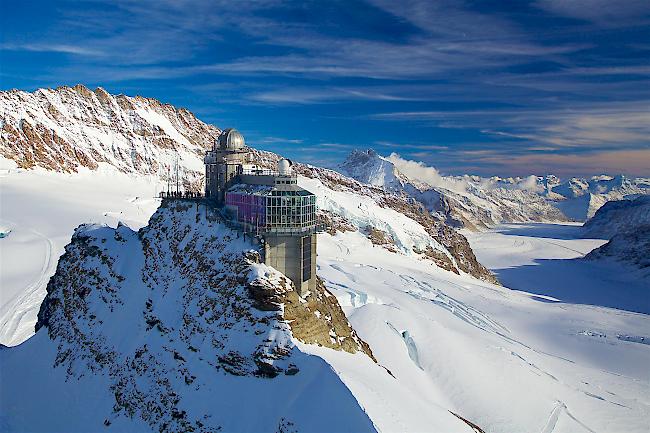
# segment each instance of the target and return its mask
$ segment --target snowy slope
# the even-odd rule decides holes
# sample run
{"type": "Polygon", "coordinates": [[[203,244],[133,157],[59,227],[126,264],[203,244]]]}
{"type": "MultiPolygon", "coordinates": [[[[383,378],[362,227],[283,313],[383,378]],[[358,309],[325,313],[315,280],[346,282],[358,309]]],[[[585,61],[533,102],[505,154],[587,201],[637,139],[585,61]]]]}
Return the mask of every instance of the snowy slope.
{"type": "Polygon", "coordinates": [[[599,209],[591,219],[584,224],[583,232],[585,237],[589,236],[610,239],[616,234],[635,229],[644,225],[650,225],[650,196],[641,196],[633,200],[612,201],[607,203],[599,209]]]}
{"type": "MultiPolygon", "coordinates": [[[[625,231],[615,234],[608,243],[590,252],[585,258],[589,260],[613,260],[621,264],[625,264],[639,269],[639,277],[650,280],[650,239],[650,224],[637,226],[634,230],[625,231]]],[[[648,292],[646,290],[644,296],[649,297],[648,292]]],[[[645,289],[650,290],[650,286],[645,289]]],[[[617,271],[621,271],[620,267],[617,271]]]]}
{"type": "Polygon", "coordinates": [[[116,172],[115,168],[103,166],[94,172],[84,168],[74,175],[53,172],[42,169],[28,170],[16,168],[15,163],[0,157],[0,227],[9,234],[0,239],[0,284],[2,291],[0,298],[0,343],[7,345],[16,345],[33,335],[37,312],[44,297],[46,284],[55,271],[57,262],[76,227],[81,224],[90,222],[116,225],[119,220],[135,229],[144,226],[159,204],[159,199],[154,198],[165,185],[155,176],[137,176],[116,172]]]}
{"type": "MultiPolygon", "coordinates": [[[[305,354],[310,345],[300,344],[292,334],[301,326],[302,317],[290,318],[288,307],[293,291],[282,274],[256,261],[255,246],[221,223],[213,211],[193,203],[181,202],[162,206],[138,234],[122,224],[115,229],[96,225],[79,227],[48,286],[48,296],[40,309],[37,335],[18,347],[0,349],[0,369],[13,372],[1,382],[0,403],[5,411],[0,421],[3,431],[42,431],[53,432],[92,431],[313,431],[375,431],[369,416],[383,409],[379,404],[364,413],[365,394],[380,395],[397,413],[373,421],[381,431],[418,431],[413,427],[425,422],[432,428],[444,431],[471,431],[468,426],[440,406],[431,404],[421,419],[408,420],[399,407],[423,407],[390,373],[372,360],[358,343],[343,348],[342,363],[363,368],[370,382],[364,390],[349,391],[332,369],[319,358],[305,354]],[[267,302],[259,309],[259,292],[267,292],[267,302]]],[[[312,313],[308,326],[332,319],[312,313]]],[[[293,308],[308,308],[304,301],[295,303],[293,308]]],[[[321,353],[336,352],[320,347],[321,353]]]]}
{"type": "Polygon", "coordinates": [[[597,305],[641,313],[650,314],[650,298],[647,294],[650,288],[647,281],[631,269],[610,261],[594,262],[583,260],[593,250],[607,243],[606,239],[584,238],[581,226],[575,223],[562,225],[548,224],[507,224],[499,226],[488,232],[468,234],[468,238],[478,256],[492,271],[496,273],[505,286],[512,289],[540,295],[543,299],[560,300],[564,302],[597,305]]]}
{"type": "Polygon", "coordinates": [[[346,159],[339,167],[341,172],[355,179],[367,184],[384,188],[393,191],[400,191],[409,180],[395,168],[393,163],[382,157],[373,150],[363,151],[356,150],[350,153],[346,159]]]}

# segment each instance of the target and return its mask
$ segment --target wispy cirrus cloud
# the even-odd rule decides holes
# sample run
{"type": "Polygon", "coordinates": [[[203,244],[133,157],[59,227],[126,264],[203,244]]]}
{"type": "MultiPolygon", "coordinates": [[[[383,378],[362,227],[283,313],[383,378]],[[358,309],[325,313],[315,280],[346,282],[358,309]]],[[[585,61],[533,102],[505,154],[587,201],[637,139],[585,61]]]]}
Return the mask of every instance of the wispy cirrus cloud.
{"type": "Polygon", "coordinates": [[[247,95],[248,100],[264,103],[277,104],[303,104],[326,103],[355,100],[384,101],[410,101],[421,100],[422,96],[414,96],[402,95],[391,92],[391,89],[383,86],[378,86],[374,87],[323,87],[315,89],[310,87],[296,88],[298,87],[280,88],[247,95]]]}
{"type": "MultiPolygon", "coordinates": [[[[5,32],[1,48],[15,59],[0,73],[16,87],[83,83],[106,86],[115,91],[146,92],[199,112],[204,119],[235,124],[274,151],[284,146],[304,158],[335,158],[355,147],[375,147],[467,168],[467,158],[482,159],[486,165],[497,165],[489,156],[585,153],[647,149],[648,126],[647,106],[650,99],[650,42],[643,26],[648,17],[648,3],[636,0],[614,3],[601,0],[549,0],[488,5],[460,0],[403,0],[397,8],[391,0],[351,0],[344,2],[303,2],[287,0],[263,0],[232,3],[224,0],[90,1],[43,3],[40,22],[23,16],[23,23],[36,23],[29,29],[18,25],[5,32]],[[20,66],[25,59],[33,59],[31,70],[20,66]]],[[[3,28],[9,28],[14,20],[4,17],[3,28]]]]}
{"type": "Polygon", "coordinates": [[[296,144],[300,144],[304,142],[304,140],[300,139],[292,139],[280,137],[271,137],[267,136],[259,140],[259,142],[266,144],[274,143],[283,143],[296,144]]]}
{"type": "Polygon", "coordinates": [[[76,45],[41,43],[2,43],[0,46],[0,50],[15,51],[47,52],[79,55],[84,56],[99,56],[104,55],[104,53],[95,49],[93,49],[76,45]]]}
{"type": "Polygon", "coordinates": [[[595,106],[576,105],[561,110],[535,109],[500,109],[478,110],[398,112],[374,114],[371,118],[385,120],[425,122],[432,126],[439,126],[451,128],[475,128],[485,134],[517,139],[535,146],[543,143],[553,146],[546,149],[562,147],[591,147],[595,148],[613,146],[650,146],[650,101],[634,101],[626,103],[602,103],[595,106]],[[503,128],[495,128],[499,124],[503,128]]]}

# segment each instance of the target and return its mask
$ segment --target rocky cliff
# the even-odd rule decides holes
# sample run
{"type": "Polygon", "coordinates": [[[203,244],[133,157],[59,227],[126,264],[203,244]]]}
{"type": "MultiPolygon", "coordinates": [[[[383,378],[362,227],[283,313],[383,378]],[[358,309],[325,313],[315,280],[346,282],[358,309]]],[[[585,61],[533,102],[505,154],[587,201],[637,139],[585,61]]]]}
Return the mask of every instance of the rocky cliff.
{"type": "Polygon", "coordinates": [[[608,243],[594,250],[584,257],[589,260],[611,259],[631,265],[642,270],[646,278],[650,276],[650,196],[641,196],[633,200],[624,200],[608,202],[598,210],[592,218],[583,225],[583,236],[599,238],[610,239],[608,243]]]}
{"type": "Polygon", "coordinates": [[[632,200],[621,200],[608,202],[599,209],[590,220],[585,223],[583,227],[583,236],[588,237],[610,239],[617,234],[627,231],[634,230],[641,226],[650,225],[650,196],[641,196],[632,200]]]}
{"type": "Polygon", "coordinates": [[[20,346],[0,351],[2,371],[13,371],[11,380],[2,380],[3,422],[16,431],[216,431],[374,431],[372,423],[334,372],[320,359],[303,354],[295,345],[296,340],[354,353],[359,351],[374,359],[369,347],[354,332],[335,299],[322,285],[308,298],[300,300],[285,276],[261,263],[255,244],[223,224],[210,208],[186,202],[165,203],[152,217],[148,226],[136,232],[122,225],[114,229],[103,226],[82,226],[76,231],[47,287],[47,294],[38,316],[37,335],[20,346]],[[42,413],[40,391],[56,398],[48,403],[69,416],[52,419],[42,413]],[[44,389],[28,389],[39,384],[32,377],[52,376],[39,385],[44,389]],[[83,391],[88,399],[69,398],[83,391]],[[327,400],[327,416],[314,416],[323,411],[327,400]],[[77,420],[73,414],[92,411],[77,420]]]}

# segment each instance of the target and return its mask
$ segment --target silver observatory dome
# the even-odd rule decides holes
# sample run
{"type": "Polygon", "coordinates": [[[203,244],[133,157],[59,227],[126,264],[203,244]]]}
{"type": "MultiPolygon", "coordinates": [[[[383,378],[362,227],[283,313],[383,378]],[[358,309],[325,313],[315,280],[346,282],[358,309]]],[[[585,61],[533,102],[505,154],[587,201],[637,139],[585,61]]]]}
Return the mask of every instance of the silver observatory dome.
{"type": "Polygon", "coordinates": [[[228,128],[222,132],[222,133],[218,138],[218,148],[225,150],[238,150],[242,149],[245,145],[244,137],[240,132],[233,128],[228,128]]]}

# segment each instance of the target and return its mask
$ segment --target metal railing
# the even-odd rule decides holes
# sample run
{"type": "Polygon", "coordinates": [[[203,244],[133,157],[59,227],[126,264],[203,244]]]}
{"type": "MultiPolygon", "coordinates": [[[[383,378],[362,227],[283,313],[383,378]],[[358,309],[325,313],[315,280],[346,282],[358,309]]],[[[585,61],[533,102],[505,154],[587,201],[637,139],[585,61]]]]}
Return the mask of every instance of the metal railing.
{"type": "Polygon", "coordinates": [[[199,192],[185,191],[163,191],[159,193],[159,198],[164,199],[172,199],[195,200],[202,200],[207,198],[203,193],[199,192]]]}
{"type": "Polygon", "coordinates": [[[238,170],[238,174],[244,175],[263,176],[277,176],[280,174],[275,170],[264,168],[243,168],[240,170],[238,170]]]}

